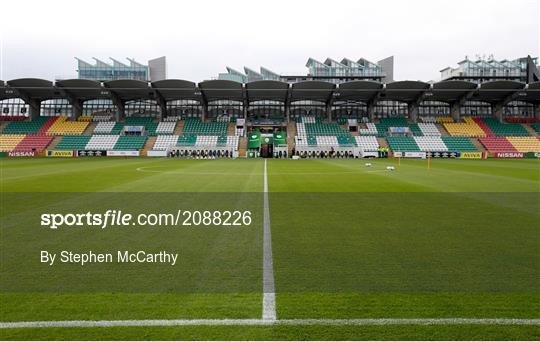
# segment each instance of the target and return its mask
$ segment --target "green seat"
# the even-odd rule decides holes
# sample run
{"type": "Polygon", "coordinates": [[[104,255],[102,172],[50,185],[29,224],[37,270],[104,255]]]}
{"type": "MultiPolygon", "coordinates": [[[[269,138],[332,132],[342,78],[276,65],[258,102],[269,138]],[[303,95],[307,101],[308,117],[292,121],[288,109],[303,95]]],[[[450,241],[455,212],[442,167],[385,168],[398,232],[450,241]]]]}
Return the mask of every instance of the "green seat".
{"type": "Polygon", "coordinates": [[[387,139],[389,146],[393,151],[408,152],[416,152],[420,151],[420,149],[417,144],[414,138],[412,137],[403,137],[391,136],[387,138],[387,139]]]}
{"type": "Polygon", "coordinates": [[[441,138],[447,147],[449,152],[477,152],[478,150],[475,145],[471,142],[469,138],[465,137],[460,137],[446,136],[441,138]]]}
{"type": "Polygon", "coordinates": [[[60,142],[59,142],[55,148],[55,149],[60,150],[84,150],[91,137],[92,136],[64,136],[60,142]]]}

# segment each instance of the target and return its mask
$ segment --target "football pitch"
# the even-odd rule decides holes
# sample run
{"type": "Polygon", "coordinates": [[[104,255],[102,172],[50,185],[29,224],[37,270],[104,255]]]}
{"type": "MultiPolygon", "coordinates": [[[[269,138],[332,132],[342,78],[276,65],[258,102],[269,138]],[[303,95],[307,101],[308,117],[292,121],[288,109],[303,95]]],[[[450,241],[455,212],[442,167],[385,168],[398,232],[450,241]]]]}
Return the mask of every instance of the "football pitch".
{"type": "Polygon", "coordinates": [[[384,339],[540,340],[540,160],[431,160],[401,160],[393,159],[359,160],[220,160],[79,158],[75,159],[0,159],[1,205],[0,340],[56,339],[83,340],[101,339],[300,340],[384,339]],[[250,211],[251,224],[237,227],[205,226],[82,230],[71,228],[47,229],[39,226],[39,216],[45,212],[84,212],[118,208],[130,212],[168,212],[181,208],[185,210],[250,211]],[[180,254],[177,265],[122,264],[84,265],[71,264],[51,266],[39,262],[39,251],[45,248],[79,250],[124,249],[175,250],[180,254]]]}

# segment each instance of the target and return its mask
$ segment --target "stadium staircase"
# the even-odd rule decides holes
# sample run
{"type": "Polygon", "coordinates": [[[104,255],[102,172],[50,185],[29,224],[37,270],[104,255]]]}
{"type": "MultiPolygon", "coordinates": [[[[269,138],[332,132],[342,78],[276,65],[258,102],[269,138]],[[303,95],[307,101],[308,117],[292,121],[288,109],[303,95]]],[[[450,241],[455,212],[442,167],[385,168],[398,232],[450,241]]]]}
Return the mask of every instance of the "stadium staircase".
{"type": "Polygon", "coordinates": [[[290,120],[287,125],[286,131],[287,135],[288,153],[288,155],[292,155],[292,151],[295,146],[295,137],[297,133],[296,128],[296,123],[292,120],[290,120]]]}
{"type": "Polygon", "coordinates": [[[180,120],[178,121],[173,134],[176,135],[181,135],[182,133],[183,128],[185,124],[185,122],[184,120],[180,120]]]}
{"type": "Polygon", "coordinates": [[[389,145],[386,139],[385,138],[377,137],[377,140],[379,144],[379,146],[389,148],[389,145]]]}
{"type": "Polygon", "coordinates": [[[83,135],[92,135],[92,132],[93,134],[95,127],[96,129],[97,123],[95,122],[90,122],[83,133],[83,135]]]}
{"type": "Polygon", "coordinates": [[[46,149],[53,150],[57,148],[57,146],[63,138],[63,136],[54,136],[52,140],[46,149]]]}
{"type": "Polygon", "coordinates": [[[439,131],[442,137],[443,136],[449,136],[449,134],[447,130],[446,130],[442,124],[436,124],[436,126],[439,131]]]}
{"type": "Polygon", "coordinates": [[[235,132],[236,124],[234,123],[229,123],[227,127],[227,135],[230,136],[234,136],[236,132],[236,130],[235,132]]]}
{"type": "Polygon", "coordinates": [[[148,151],[153,149],[153,147],[157,139],[157,136],[149,136],[147,139],[145,144],[140,153],[141,156],[146,156],[148,151]]]}
{"type": "Polygon", "coordinates": [[[471,142],[476,148],[479,152],[486,152],[487,154],[488,150],[485,147],[479,140],[480,139],[471,138],[470,140],[471,142]]]}
{"type": "MultiPolygon", "coordinates": [[[[539,132],[535,130],[533,125],[526,124],[522,124],[522,125],[526,131],[527,131],[529,135],[533,136],[537,136],[540,132],[539,132]]],[[[538,125],[539,130],[540,128],[540,124],[535,124],[538,125]]]]}
{"type": "Polygon", "coordinates": [[[239,138],[239,157],[246,157],[247,155],[247,137],[245,136],[239,138]]]}

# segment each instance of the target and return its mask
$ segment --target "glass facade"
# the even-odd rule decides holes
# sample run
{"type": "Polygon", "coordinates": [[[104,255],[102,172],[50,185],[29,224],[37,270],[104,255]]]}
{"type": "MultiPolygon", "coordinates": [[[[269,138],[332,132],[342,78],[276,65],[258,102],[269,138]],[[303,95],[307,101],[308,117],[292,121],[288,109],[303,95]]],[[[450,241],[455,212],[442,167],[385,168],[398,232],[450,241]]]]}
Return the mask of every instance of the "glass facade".
{"type": "Polygon", "coordinates": [[[381,81],[386,77],[386,73],[383,69],[381,65],[374,63],[362,58],[355,62],[346,58],[339,62],[329,58],[323,63],[311,58],[309,58],[305,66],[309,69],[307,75],[302,76],[280,75],[263,67],[260,68],[260,73],[244,66],[244,74],[227,66],[227,72],[218,74],[218,79],[223,80],[230,80],[242,83],[264,80],[274,80],[292,83],[307,80],[319,79],[338,84],[344,82],[361,79],[377,81],[381,81]]]}
{"type": "MultiPolygon", "coordinates": [[[[483,58],[479,58],[474,61],[467,58],[459,63],[457,68],[451,68],[449,67],[441,70],[441,80],[457,79],[466,80],[473,82],[478,83],[499,79],[508,80],[513,80],[527,82],[527,58],[521,58],[513,60],[496,60],[492,57],[487,59],[483,58]]],[[[532,58],[533,64],[538,65],[539,61],[538,57],[532,58]]]]}
{"type": "Polygon", "coordinates": [[[130,65],[123,64],[113,59],[113,64],[109,64],[96,59],[96,64],[90,64],[78,58],[78,68],[77,70],[79,79],[86,79],[98,81],[107,81],[123,79],[127,79],[145,81],[149,81],[149,67],[138,63],[133,60],[130,60],[130,65]]]}
{"type": "Polygon", "coordinates": [[[22,116],[29,117],[29,107],[22,99],[18,98],[12,98],[8,99],[0,100],[0,107],[1,111],[0,115],[5,116],[22,116]]]}

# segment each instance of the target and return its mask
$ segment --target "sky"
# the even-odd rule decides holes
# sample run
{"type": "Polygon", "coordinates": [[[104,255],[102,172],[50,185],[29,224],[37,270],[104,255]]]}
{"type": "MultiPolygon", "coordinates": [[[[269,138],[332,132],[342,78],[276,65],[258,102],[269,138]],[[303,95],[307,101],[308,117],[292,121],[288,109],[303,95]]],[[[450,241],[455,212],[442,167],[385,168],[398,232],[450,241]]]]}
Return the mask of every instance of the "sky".
{"type": "Polygon", "coordinates": [[[540,0],[381,0],[377,1],[345,0],[336,1],[304,0],[199,0],[195,1],[167,0],[92,0],[88,1],[62,0],[20,0],[3,2],[0,24],[0,79],[5,80],[28,77],[49,79],[75,77],[77,65],[75,56],[91,62],[93,57],[107,61],[111,57],[127,63],[126,56],[145,63],[154,57],[167,56],[168,77],[198,81],[214,78],[228,66],[243,71],[244,65],[258,71],[260,65],[281,74],[307,74],[305,64],[310,57],[323,61],[328,57],[338,60],[346,57],[355,61],[361,57],[374,61],[393,55],[395,80],[440,80],[440,69],[449,66],[454,67],[467,56],[473,60],[478,55],[500,59],[512,59],[529,55],[538,56],[540,47],[540,0]]]}

